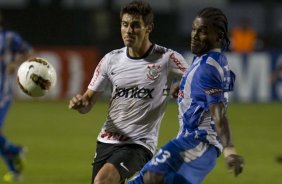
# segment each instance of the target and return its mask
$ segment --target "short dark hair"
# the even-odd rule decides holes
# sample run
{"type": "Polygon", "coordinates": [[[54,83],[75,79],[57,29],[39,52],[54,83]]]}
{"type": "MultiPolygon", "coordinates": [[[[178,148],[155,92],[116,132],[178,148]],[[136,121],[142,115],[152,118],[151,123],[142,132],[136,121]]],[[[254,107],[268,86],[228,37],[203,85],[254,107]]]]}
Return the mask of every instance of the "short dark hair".
{"type": "Polygon", "coordinates": [[[228,35],[228,21],[226,15],[220,9],[212,7],[207,7],[198,12],[197,16],[205,19],[210,21],[211,23],[214,27],[222,32],[224,38],[222,44],[222,49],[225,50],[229,50],[230,41],[228,35]]]}
{"type": "Polygon", "coordinates": [[[147,1],[139,0],[135,0],[128,4],[124,7],[121,9],[120,14],[120,20],[124,14],[137,15],[143,16],[142,17],[143,20],[146,26],[147,25],[153,24],[154,20],[154,16],[153,11],[150,5],[147,1]]]}

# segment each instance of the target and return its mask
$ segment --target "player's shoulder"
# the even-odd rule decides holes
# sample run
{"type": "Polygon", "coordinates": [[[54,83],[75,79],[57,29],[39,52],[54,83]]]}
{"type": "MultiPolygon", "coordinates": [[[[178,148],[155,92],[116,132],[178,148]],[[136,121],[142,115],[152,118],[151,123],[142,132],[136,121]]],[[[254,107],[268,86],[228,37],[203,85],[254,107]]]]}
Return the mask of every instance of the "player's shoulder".
{"type": "Polygon", "coordinates": [[[163,46],[157,45],[159,44],[154,44],[154,53],[159,54],[163,54],[167,53],[169,49],[163,46]]]}
{"type": "Polygon", "coordinates": [[[216,65],[214,64],[225,65],[227,64],[227,59],[225,55],[221,52],[215,52],[211,51],[213,52],[209,52],[202,57],[202,63],[207,64],[216,65]]]}
{"type": "Polygon", "coordinates": [[[5,29],[1,31],[1,37],[3,38],[2,40],[8,41],[12,43],[13,44],[17,45],[21,45],[21,46],[20,50],[24,51],[25,50],[30,50],[31,48],[31,47],[22,37],[19,33],[13,30],[5,29]]]}
{"type": "Polygon", "coordinates": [[[3,35],[4,34],[7,36],[17,37],[21,37],[19,33],[16,31],[8,29],[5,29],[1,31],[3,35]]]}
{"type": "Polygon", "coordinates": [[[184,60],[184,57],[178,52],[170,48],[169,48],[155,44],[154,51],[155,54],[159,54],[164,55],[165,58],[167,56],[168,58],[173,60],[174,59],[180,60],[178,59],[184,60]]]}
{"type": "Polygon", "coordinates": [[[156,44],[154,44],[154,52],[157,53],[164,54],[168,53],[172,54],[170,53],[175,53],[180,54],[178,52],[170,48],[167,48],[167,47],[156,44]]]}
{"type": "Polygon", "coordinates": [[[106,54],[106,56],[110,57],[114,57],[122,54],[126,54],[126,48],[124,47],[122,48],[113,50],[106,54]]]}
{"type": "Polygon", "coordinates": [[[126,48],[124,47],[122,48],[113,50],[107,53],[103,58],[103,60],[107,60],[109,61],[113,59],[114,58],[118,58],[125,54],[126,54],[126,48]]]}

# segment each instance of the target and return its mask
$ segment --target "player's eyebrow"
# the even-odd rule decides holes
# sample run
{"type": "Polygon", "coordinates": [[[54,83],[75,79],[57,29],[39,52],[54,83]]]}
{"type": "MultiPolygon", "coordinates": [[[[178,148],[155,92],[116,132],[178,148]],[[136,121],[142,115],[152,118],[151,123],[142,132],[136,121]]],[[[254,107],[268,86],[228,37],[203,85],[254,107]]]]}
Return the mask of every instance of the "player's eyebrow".
{"type": "Polygon", "coordinates": [[[121,20],[121,23],[125,23],[136,24],[140,24],[142,22],[140,20],[136,20],[132,21],[121,20]]]}

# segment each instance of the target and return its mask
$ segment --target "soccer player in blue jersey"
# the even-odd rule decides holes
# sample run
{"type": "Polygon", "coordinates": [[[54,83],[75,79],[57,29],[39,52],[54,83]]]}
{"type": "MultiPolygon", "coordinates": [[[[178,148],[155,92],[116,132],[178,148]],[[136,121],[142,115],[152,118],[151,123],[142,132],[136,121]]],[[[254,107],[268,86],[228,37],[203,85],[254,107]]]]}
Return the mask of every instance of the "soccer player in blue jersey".
{"type": "Polygon", "coordinates": [[[231,139],[229,124],[226,116],[227,104],[227,93],[233,90],[235,76],[229,68],[227,60],[222,51],[229,47],[228,30],[228,22],[226,17],[220,9],[210,7],[199,11],[192,24],[191,41],[191,51],[195,56],[191,65],[182,79],[180,86],[178,99],[180,130],[177,136],[160,149],[150,162],[145,165],[139,174],[132,180],[127,183],[132,184],[139,184],[143,183],[148,184],[200,184],[208,173],[215,167],[217,158],[222,151],[226,161],[228,169],[232,169],[237,177],[242,171],[244,164],[243,158],[237,153],[231,139]]]}
{"type": "Polygon", "coordinates": [[[17,68],[21,62],[27,59],[31,56],[32,50],[31,46],[24,41],[19,34],[13,31],[6,30],[2,27],[1,18],[0,14],[0,76],[0,153],[4,160],[8,168],[9,172],[5,174],[3,178],[5,182],[10,182],[20,180],[22,172],[23,167],[22,162],[22,158],[24,150],[21,146],[13,144],[4,136],[3,132],[3,128],[6,116],[10,107],[12,103],[13,97],[13,92],[12,87],[15,82],[13,75],[16,73],[17,68]]]}

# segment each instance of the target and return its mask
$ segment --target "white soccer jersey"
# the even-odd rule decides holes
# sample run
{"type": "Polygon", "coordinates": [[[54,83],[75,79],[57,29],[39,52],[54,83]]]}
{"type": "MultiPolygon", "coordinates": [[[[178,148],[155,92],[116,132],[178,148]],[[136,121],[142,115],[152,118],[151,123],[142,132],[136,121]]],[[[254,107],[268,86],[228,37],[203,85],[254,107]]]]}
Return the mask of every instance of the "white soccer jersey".
{"type": "Polygon", "coordinates": [[[104,56],[96,68],[92,79],[88,87],[92,91],[103,91],[109,83],[112,87],[111,102],[109,107],[109,111],[107,119],[98,137],[98,141],[106,143],[123,144],[131,144],[129,143],[139,144],[144,146],[153,152],[156,150],[160,123],[163,117],[166,104],[169,94],[169,86],[173,75],[175,74],[181,77],[184,73],[188,65],[184,58],[178,53],[172,50],[154,44],[149,50],[145,56],[141,58],[131,58],[127,53],[126,47],[113,51],[104,56]]]}

